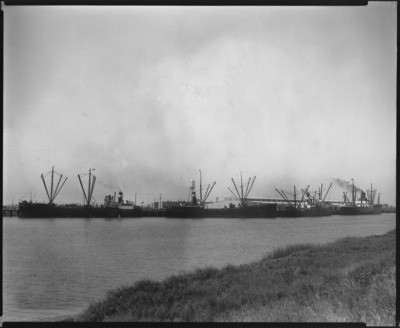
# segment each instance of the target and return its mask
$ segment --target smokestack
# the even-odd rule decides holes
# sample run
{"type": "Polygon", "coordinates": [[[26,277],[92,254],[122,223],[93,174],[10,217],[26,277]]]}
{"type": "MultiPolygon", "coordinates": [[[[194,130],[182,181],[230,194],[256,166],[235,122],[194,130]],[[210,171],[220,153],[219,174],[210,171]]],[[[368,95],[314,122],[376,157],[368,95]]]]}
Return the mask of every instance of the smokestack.
{"type": "Polygon", "coordinates": [[[194,205],[196,197],[195,184],[195,180],[190,180],[191,184],[190,188],[191,194],[191,200],[194,205]]]}

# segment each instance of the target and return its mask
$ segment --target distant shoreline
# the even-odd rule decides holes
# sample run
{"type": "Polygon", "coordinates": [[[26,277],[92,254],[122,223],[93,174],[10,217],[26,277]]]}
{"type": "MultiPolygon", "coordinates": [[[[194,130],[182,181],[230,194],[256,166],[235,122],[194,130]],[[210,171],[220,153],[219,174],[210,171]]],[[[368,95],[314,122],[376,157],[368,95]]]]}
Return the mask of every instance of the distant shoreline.
{"type": "Polygon", "coordinates": [[[78,316],[64,320],[92,322],[105,321],[228,321],[312,322],[364,322],[368,325],[391,326],[395,324],[395,302],[396,298],[395,277],[395,242],[396,232],[393,230],[383,235],[363,237],[347,237],[325,245],[301,244],[276,249],[258,262],[237,266],[229,265],[221,269],[211,268],[199,269],[194,272],[173,276],[162,281],[142,280],[129,287],[123,287],[109,292],[104,300],[92,304],[78,316]]]}

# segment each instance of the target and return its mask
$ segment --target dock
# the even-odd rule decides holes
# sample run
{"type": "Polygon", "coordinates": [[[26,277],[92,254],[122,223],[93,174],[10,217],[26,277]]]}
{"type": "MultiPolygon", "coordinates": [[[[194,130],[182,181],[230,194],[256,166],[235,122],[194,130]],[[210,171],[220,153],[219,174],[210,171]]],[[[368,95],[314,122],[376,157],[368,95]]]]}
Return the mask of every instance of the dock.
{"type": "Polygon", "coordinates": [[[4,206],[2,210],[2,216],[5,217],[11,217],[18,216],[18,208],[12,207],[4,206]]]}

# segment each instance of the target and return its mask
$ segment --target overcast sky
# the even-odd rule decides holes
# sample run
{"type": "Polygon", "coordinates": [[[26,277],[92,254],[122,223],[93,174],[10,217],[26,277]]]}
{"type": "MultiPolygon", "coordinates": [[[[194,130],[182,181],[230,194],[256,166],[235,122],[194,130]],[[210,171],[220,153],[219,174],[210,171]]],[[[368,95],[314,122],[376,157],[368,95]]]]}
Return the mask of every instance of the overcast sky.
{"type": "MultiPolygon", "coordinates": [[[[372,2],[367,6],[345,7],[122,7],[4,6],[4,131],[3,202],[29,198],[29,190],[37,202],[47,200],[40,176],[52,168],[69,177],[55,202],[82,202],[82,194],[77,176],[93,168],[97,179],[93,196],[100,204],[106,195],[122,189],[127,199],[149,202],[161,194],[163,199],[187,199],[189,180],[198,178],[202,169],[203,184],[217,182],[210,198],[230,196],[231,179],[240,180],[240,170],[244,180],[257,175],[251,197],[277,197],[275,188],[291,191],[294,187],[316,189],[321,182],[327,187],[333,178],[353,179],[359,188],[369,189],[371,181],[381,194],[381,201],[394,204],[396,187],[396,2],[372,2]]],[[[339,199],[344,190],[334,183],[330,198],[339,199]]]]}

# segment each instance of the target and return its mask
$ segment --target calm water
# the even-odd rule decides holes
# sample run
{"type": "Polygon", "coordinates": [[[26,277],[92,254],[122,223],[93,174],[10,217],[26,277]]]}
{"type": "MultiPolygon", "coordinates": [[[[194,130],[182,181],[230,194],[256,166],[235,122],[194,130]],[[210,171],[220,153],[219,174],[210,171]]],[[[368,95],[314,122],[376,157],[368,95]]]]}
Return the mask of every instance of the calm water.
{"type": "Polygon", "coordinates": [[[268,252],[282,245],[307,242],[320,243],[331,242],[341,237],[352,236],[364,236],[384,233],[395,228],[395,213],[369,216],[336,216],[317,218],[273,219],[177,219],[155,218],[123,219],[33,219],[3,218],[3,321],[27,321],[59,320],[66,316],[77,314],[86,308],[90,302],[103,298],[108,290],[129,284],[144,278],[160,280],[171,275],[207,266],[221,267],[229,263],[234,264],[249,263],[260,259],[268,252]]]}

